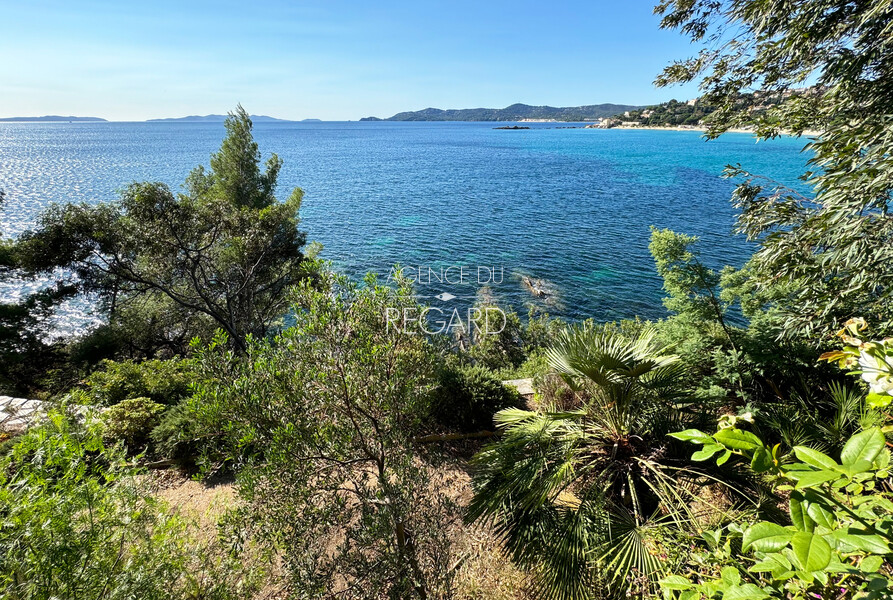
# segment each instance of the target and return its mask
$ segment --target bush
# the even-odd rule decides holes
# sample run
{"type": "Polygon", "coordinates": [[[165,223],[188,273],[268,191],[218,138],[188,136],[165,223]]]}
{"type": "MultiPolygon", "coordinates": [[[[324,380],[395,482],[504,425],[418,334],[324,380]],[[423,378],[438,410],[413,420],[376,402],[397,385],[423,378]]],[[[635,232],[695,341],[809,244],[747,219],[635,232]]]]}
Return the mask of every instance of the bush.
{"type": "Polygon", "coordinates": [[[422,335],[408,335],[388,327],[382,317],[389,310],[421,312],[408,281],[398,279],[399,289],[378,285],[371,275],[361,285],[329,272],[322,272],[319,288],[304,283],[295,289],[294,324],[274,338],[252,340],[246,356],[237,356],[221,332],[209,348],[197,348],[194,361],[202,376],[190,404],[203,432],[224,425],[214,439],[232,443],[231,460],[237,463],[246,457],[246,446],[256,447],[238,473],[239,488],[250,520],[282,547],[282,563],[289,576],[290,589],[302,598],[343,597],[355,599],[422,599],[451,598],[456,563],[449,533],[460,518],[458,508],[448,495],[431,486],[441,475],[421,459],[414,437],[427,414],[436,358],[433,347],[422,335]]]}
{"type": "Polygon", "coordinates": [[[106,410],[103,416],[105,427],[103,435],[107,440],[118,441],[123,441],[128,448],[133,449],[144,447],[147,443],[153,428],[157,423],[160,415],[165,410],[165,406],[155,402],[145,396],[122,401],[106,410]]]}
{"type": "Polygon", "coordinates": [[[575,391],[558,373],[548,373],[535,379],[535,388],[536,392],[535,399],[539,407],[557,411],[575,410],[580,408],[582,404],[589,400],[590,396],[586,389],[575,391]]]}
{"type": "Polygon", "coordinates": [[[184,402],[166,411],[161,417],[157,426],[152,429],[150,437],[155,453],[166,458],[179,459],[196,458],[201,451],[217,459],[217,453],[207,444],[200,445],[199,437],[210,437],[202,435],[194,414],[190,409],[188,403],[184,402]]]}
{"type": "Polygon", "coordinates": [[[669,575],[660,582],[667,600],[723,597],[759,600],[798,598],[889,598],[893,583],[886,562],[891,553],[893,518],[891,495],[885,483],[890,477],[890,455],[882,429],[876,427],[864,430],[848,440],[836,459],[813,448],[798,446],[787,456],[752,433],[738,428],[734,422],[711,435],[692,429],[672,434],[677,438],[703,447],[691,456],[694,461],[716,460],[719,465],[733,457],[750,464],[750,468],[773,483],[776,489],[788,491],[788,526],[766,521],[735,523],[723,529],[702,532],[702,544],[692,544],[692,554],[677,574],[669,575]]]}
{"type": "Polygon", "coordinates": [[[73,600],[83,598],[102,600],[137,598],[144,600],[232,600],[249,597],[262,585],[263,572],[257,565],[246,563],[247,554],[234,547],[224,546],[219,538],[201,539],[195,522],[177,515],[152,496],[148,484],[119,448],[104,446],[97,421],[88,417],[83,424],[59,412],[51,412],[44,423],[17,437],[7,452],[0,455],[0,514],[4,515],[0,534],[0,597],[13,598],[73,600]]]}
{"type": "Polygon", "coordinates": [[[111,406],[130,398],[145,397],[160,404],[173,405],[189,396],[193,375],[187,362],[177,359],[172,360],[120,361],[103,361],[101,368],[89,376],[86,381],[87,389],[86,397],[90,403],[105,406],[111,406]]]}
{"type": "Polygon", "coordinates": [[[520,406],[521,398],[516,392],[506,387],[486,369],[478,366],[446,366],[440,371],[433,410],[435,419],[443,425],[465,431],[476,431],[493,427],[493,415],[501,409],[520,406]]]}

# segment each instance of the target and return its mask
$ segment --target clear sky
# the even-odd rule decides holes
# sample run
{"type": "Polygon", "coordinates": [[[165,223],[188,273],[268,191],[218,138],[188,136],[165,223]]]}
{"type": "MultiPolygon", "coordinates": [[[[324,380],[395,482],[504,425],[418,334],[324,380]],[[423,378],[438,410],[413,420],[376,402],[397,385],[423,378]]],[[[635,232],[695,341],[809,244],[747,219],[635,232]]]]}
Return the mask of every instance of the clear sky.
{"type": "Polygon", "coordinates": [[[238,1],[150,0],[83,1],[0,0],[0,116],[78,115],[127,120],[227,112],[240,102],[252,113],[294,119],[354,120],[369,115],[386,117],[400,111],[433,108],[503,107],[516,102],[562,106],[603,103],[650,104],[673,98],[686,99],[698,95],[694,86],[655,89],[653,79],[667,62],[692,55],[694,48],[677,32],[660,30],[649,0],[466,1],[326,0],[311,1],[247,0],[238,1]]]}

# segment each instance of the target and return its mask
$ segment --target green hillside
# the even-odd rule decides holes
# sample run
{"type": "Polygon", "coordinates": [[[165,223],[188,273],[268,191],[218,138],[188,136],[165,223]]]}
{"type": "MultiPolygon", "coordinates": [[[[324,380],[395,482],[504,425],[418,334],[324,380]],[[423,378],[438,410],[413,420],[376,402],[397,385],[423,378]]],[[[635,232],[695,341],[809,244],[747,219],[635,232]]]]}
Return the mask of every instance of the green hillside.
{"type": "Polygon", "coordinates": [[[517,103],[502,109],[484,108],[462,109],[447,109],[427,108],[422,110],[402,112],[386,119],[379,119],[375,117],[368,117],[360,120],[367,121],[385,120],[392,121],[519,121],[527,119],[542,119],[562,121],[583,121],[599,119],[623,112],[643,108],[638,106],[617,104],[604,104],[569,107],[534,106],[517,103]]]}

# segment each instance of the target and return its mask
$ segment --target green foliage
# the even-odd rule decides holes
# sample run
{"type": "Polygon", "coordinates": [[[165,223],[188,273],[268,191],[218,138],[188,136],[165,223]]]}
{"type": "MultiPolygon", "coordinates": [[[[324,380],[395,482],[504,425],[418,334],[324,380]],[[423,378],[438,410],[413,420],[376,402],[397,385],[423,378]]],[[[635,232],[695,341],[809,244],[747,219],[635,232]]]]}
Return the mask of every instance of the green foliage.
{"type": "Polygon", "coordinates": [[[702,397],[714,394],[744,396],[752,381],[748,357],[737,348],[736,340],[740,343],[744,333],[727,322],[727,314],[734,299],[724,293],[721,284],[729,270],[721,275],[701,263],[696,245],[698,238],[652,227],[649,249],[655,261],[657,272],[662,277],[664,290],[667,294],[663,301],[672,316],[657,325],[660,340],[676,350],[687,367],[694,386],[700,387],[702,397]]]}
{"type": "Polygon", "coordinates": [[[194,533],[189,523],[171,514],[142,488],[136,470],[127,464],[120,448],[103,446],[100,425],[88,417],[87,426],[77,425],[60,412],[51,412],[46,423],[23,434],[0,459],[0,512],[3,516],[3,526],[0,530],[0,584],[4,598],[36,600],[94,598],[99,600],[124,598],[159,599],[207,599],[224,600],[242,598],[256,590],[259,582],[258,573],[241,566],[237,555],[230,556],[218,545],[204,547],[191,540],[194,533]]]}
{"type": "Polygon", "coordinates": [[[537,598],[586,598],[623,596],[638,576],[644,576],[644,587],[650,588],[664,567],[659,557],[673,546],[661,544],[666,528],[684,530],[691,524],[689,508],[697,504],[690,485],[680,485],[680,481],[694,482],[694,474],[672,466],[672,455],[661,440],[683,418],[680,407],[685,399],[678,386],[681,373],[677,357],[654,345],[654,332],[647,328],[630,338],[591,325],[568,329],[548,352],[549,361],[576,393],[576,406],[553,411],[547,407],[539,411],[503,410],[494,417],[503,434],[474,458],[474,496],[469,509],[469,518],[491,520],[504,539],[513,560],[532,573],[537,598]]]}
{"type": "Polygon", "coordinates": [[[517,393],[505,386],[485,368],[476,366],[467,367],[447,365],[440,370],[433,408],[433,414],[437,421],[449,427],[465,431],[477,431],[493,428],[493,414],[505,408],[519,407],[521,400],[517,393]]]}
{"type": "Polygon", "coordinates": [[[787,285],[790,294],[777,299],[785,335],[827,338],[853,315],[863,315],[876,323],[882,336],[893,330],[890,290],[893,274],[890,250],[893,222],[888,216],[893,166],[889,149],[893,143],[889,106],[893,100],[893,89],[889,85],[893,44],[886,32],[893,21],[887,0],[850,3],[837,0],[798,0],[781,4],[750,0],[726,3],[707,0],[662,0],[655,11],[662,15],[662,27],[679,29],[703,47],[696,57],[669,65],[658,79],[659,85],[699,80],[705,102],[718,106],[710,119],[712,137],[743,123],[755,123],[759,137],[773,137],[785,131],[801,134],[813,130],[822,133],[806,146],[814,154],[804,178],[813,193],[806,196],[732,167],[730,174],[748,178],[735,193],[735,204],[741,211],[738,229],[761,244],[752,261],[760,286],[787,285]],[[734,103],[740,93],[756,89],[782,97],[782,101],[756,116],[734,103]]]}
{"type": "MultiPolygon", "coordinates": [[[[207,457],[219,458],[225,453],[223,447],[215,444],[215,437],[206,437],[202,435],[202,430],[195,421],[194,416],[186,401],[166,410],[160,417],[158,423],[150,433],[150,441],[155,453],[159,456],[172,459],[181,459],[193,460],[203,453],[207,457]]],[[[222,428],[218,426],[215,430],[219,431],[222,428]]]]}
{"type": "Polygon", "coordinates": [[[682,315],[697,321],[714,322],[720,325],[732,341],[725,320],[725,314],[728,307],[721,301],[719,290],[720,277],[717,273],[701,264],[698,253],[692,248],[699,238],[676,233],[668,229],[660,230],[652,228],[649,249],[655,261],[657,271],[664,281],[664,289],[668,295],[664,300],[664,304],[671,313],[682,315]]]}
{"type": "Polygon", "coordinates": [[[472,362],[492,370],[516,368],[524,361],[526,347],[525,330],[520,318],[515,312],[486,299],[475,303],[474,309],[479,310],[484,317],[480,322],[485,325],[479,329],[473,328],[469,346],[466,350],[467,356],[472,362]],[[485,319],[490,318],[488,329],[485,319]]]}
{"type": "MultiPolygon", "coordinates": [[[[675,99],[640,109],[629,111],[628,115],[615,115],[615,118],[624,121],[635,121],[646,126],[672,126],[687,125],[696,126],[709,124],[711,115],[717,110],[717,106],[709,103],[703,98],[699,98],[692,102],[681,102],[675,99]]],[[[729,99],[735,110],[748,113],[752,118],[766,115],[767,111],[781,102],[784,97],[780,94],[772,94],[764,92],[738,94],[737,98],[729,99]]]]}
{"type": "Polygon", "coordinates": [[[70,275],[68,281],[83,291],[99,293],[112,323],[129,331],[152,351],[164,348],[181,353],[192,336],[210,337],[216,327],[224,329],[237,349],[244,351],[246,335],[264,336],[288,309],[287,290],[306,275],[303,250],[306,235],[298,229],[302,191],[296,188],[285,202],[278,201],[274,194],[281,162],[274,154],[261,171],[259,150],[251,135],[252,122],[240,106],[226,121],[227,134],[218,153],[212,155],[210,172],[199,166],[187,177],[184,193],[174,194],[165,184],[150,182],[129,184],[118,202],[108,204],[51,206],[40,218],[37,230],[24,233],[14,248],[18,265],[24,272],[63,273],[70,275]],[[144,339],[148,332],[158,337],[155,341],[144,339]]]}
{"type": "Polygon", "coordinates": [[[760,429],[765,438],[779,443],[787,450],[800,445],[807,445],[828,453],[839,451],[851,436],[861,430],[880,425],[885,419],[884,415],[866,404],[864,392],[856,387],[831,382],[827,396],[807,383],[803,392],[792,392],[786,400],[760,404],[754,408],[759,418],[759,425],[769,425],[760,429]]]}
{"type": "Polygon", "coordinates": [[[105,427],[103,434],[107,440],[122,441],[129,450],[133,451],[143,448],[148,441],[149,436],[159,419],[159,415],[164,412],[165,406],[157,403],[146,397],[139,397],[124,400],[105,410],[103,416],[105,427]]]}
{"type": "Polygon", "coordinates": [[[190,395],[190,387],[194,380],[195,375],[189,363],[179,359],[170,360],[120,361],[103,361],[98,369],[87,378],[85,393],[79,397],[87,403],[103,406],[112,406],[128,399],[139,397],[145,397],[163,405],[175,405],[190,395]]]}
{"type": "Polygon", "coordinates": [[[499,374],[502,379],[522,378],[542,373],[540,367],[543,363],[543,350],[550,344],[553,337],[563,329],[564,322],[530,307],[526,320],[522,320],[514,310],[497,302],[490,289],[485,287],[480,289],[472,310],[481,315],[479,328],[472,328],[471,335],[458,335],[456,346],[460,359],[468,363],[484,367],[499,374]],[[523,366],[528,359],[533,359],[532,364],[523,366]]]}
{"type": "Polygon", "coordinates": [[[449,596],[448,539],[444,532],[453,513],[448,500],[428,487],[433,474],[413,449],[412,440],[427,413],[436,360],[425,338],[387,326],[386,309],[419,310],[408,283],[396,289],[380,285],[370,276],[362,286],[330,273],[322,273],[321,290],[302,282],[294,298],[295,324],[271,340],[253,340],[243,360],[225,349],[225,339],[219,336],[211,346],[196,350],[201,383],[190,403],[200,428],[231,442],[231,460],[245,462],[239,473],[239,487],[252,509],[252,519],[283,549],[285,565],[294,585],[306,597],[323,597],[334,588],[351,598],[435,598],[449,596]]]}
{"type": "Polygon", "coordinates": [[[524,340],[527,347],[527,354],[528,358],[534,357],[538,351],[543,351],[551,345],[554,338],[564,330],[565,324],[564,320],[552,317],[548,314],[531,307],[528,312],[527,319],[524,325],[524,340]]]}
{"type": "MultiPolygon", "coordinates": [[[[48,321],[55,303],[71,296],[74,290],[71,286],[62,285],[37,292],[29,295],[23,300],[17,303],[0,302],[0,393],[17,395],[31,393],[47,375],[48,371],[54,368],[63,360],[64,354],[61,344],[47,341],[43,333],[49,329],[48,321]]],[[[5,244],[0,239],[0,255],[5,244]]],[[[0,280],[2,280],[4,268],[0,267],[0,280]]]]}
{"type": "Polygon", "coordinates": [[[544,348],[531,348],[528,353],[526,359],[521,364],[514,368],[510,368],[500,369],[493,372],[496,377],[501,380],[520,379],[526,378],[537,379],[546,376],[551,370],[546,357],[544,348]]]}
{"type": "Polygon", "coordinates": [[[893,556],[893,503],[886,481],[889,477],[890,454],[880,428],[868,429],[851,437],[844,445],[837,459],[807,446],[795,446],[791,456],[781,456],[778,446],[770,447],[754,434],[731,425],[711,435],[695,430],[682,431],[672,436],[703,446],[691,458],[696,461],[715,460],[722,465],[734,455],[747,461],[753,471],[771,479],[779,490],[788,493],[789,527],[765,521],[708,533],[708,549],[691,560],[695,576],[672,575],[663,579],[661,584],[666,599],[729,598],[887,598],[893,586],[887,561],[893,556]],[[729,538],[740,539],[740,552],[734,550],[729,538]]]}
{"type": "MultiPolygon", "coordinates": [[[[741,269],[726,267],[719,272],[709,269],[700,262],[696,238],[665,230],[653,229],[650,247],[667,295],[663,302],[673,314],[655,324],[660,342],[673,348],[685,365],[689,378],[688,382],[705,401],[735,398],[737,402],[776,403],[781,399],[787,408],[800,404],[798,397],[809,396],[813,408],[825,406],[838,377],[829,370],[816,367],[817,349],[805,339],[778,339],[783,326],[776,304],[789,293],[787,285],[776,285],[770,288],[761,287],[750,262],[741,269]],[[733,325],[741,322],[741,316],[746,320],[746,327],[733,325]]],[[[814,416],[830,419],[836,409],[829,407],[814,416]]]]}

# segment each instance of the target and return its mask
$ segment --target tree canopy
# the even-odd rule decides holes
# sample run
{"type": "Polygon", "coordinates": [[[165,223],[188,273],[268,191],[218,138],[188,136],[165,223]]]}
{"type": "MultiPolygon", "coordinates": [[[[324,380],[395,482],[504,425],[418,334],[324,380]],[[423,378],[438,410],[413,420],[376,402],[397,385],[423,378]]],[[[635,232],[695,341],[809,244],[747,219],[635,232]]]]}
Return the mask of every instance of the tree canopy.
{"type": "Polygon", "coordinates": [[[755,273],[764,287],[780,282],[793,283],[791,295],[779,301],[784,317],[781,330],[788,335],[817,335],[825,339],[848,318],[862,314],[886,334],[893,330],[891,287],[893,278],[893,220],[889,214],[893,172],[891,110],[893,103],[893,5],[887,0],[874,0],[855,3],[842,0],[818,0],[769,3],[758,0],[663,0],[656,8],[664,28],[677,28],[703,47],[695,57],[673,63],[656,79],[660,85],[699,80],[704,101],[718,107],[710,116],[710,137],[742,124],[753,124],[763,139],[787,132],[797,135],[821,132],[806,147],[813,154],[809,170],[802,177],[813,193],[800,193],[735,168],[729,171],[748,180],[736,190],[735,201],[741,212],[738,230],[762,243],[754,257],[755,273]],[[781,96],[783,100],[757,115],[735,103],[740,94],[754,91],[781,96]]]}
{"type": "Polygon", "coordinates": [[[111,322],[143,333],[150,351],[165,346],[180,352],[194,335],[208,338],[215,328],[224,329],[237,349],[244,350],[247,335],[264,336],[274,322],[288,310],[287,291],[306,275],[303,247],[307,236],[299,228],[299,210],[303,192],[296,187],[285,201],[279,202],[274,194],[282,162],[274,153],[261,169],[261,154],[252,135],[252,121],[240,105],[225,121],[227,133],[219,151],[211,156],[209,171],[200,165],[191,172],[179,194],[161,182],[130,183],[114,203],[52,205],[40,218],[37,228],[24,234],[15,246],[18,266],[31,273],[61,273],[83,292],[97,293],[103,301],[111,322]]]}

